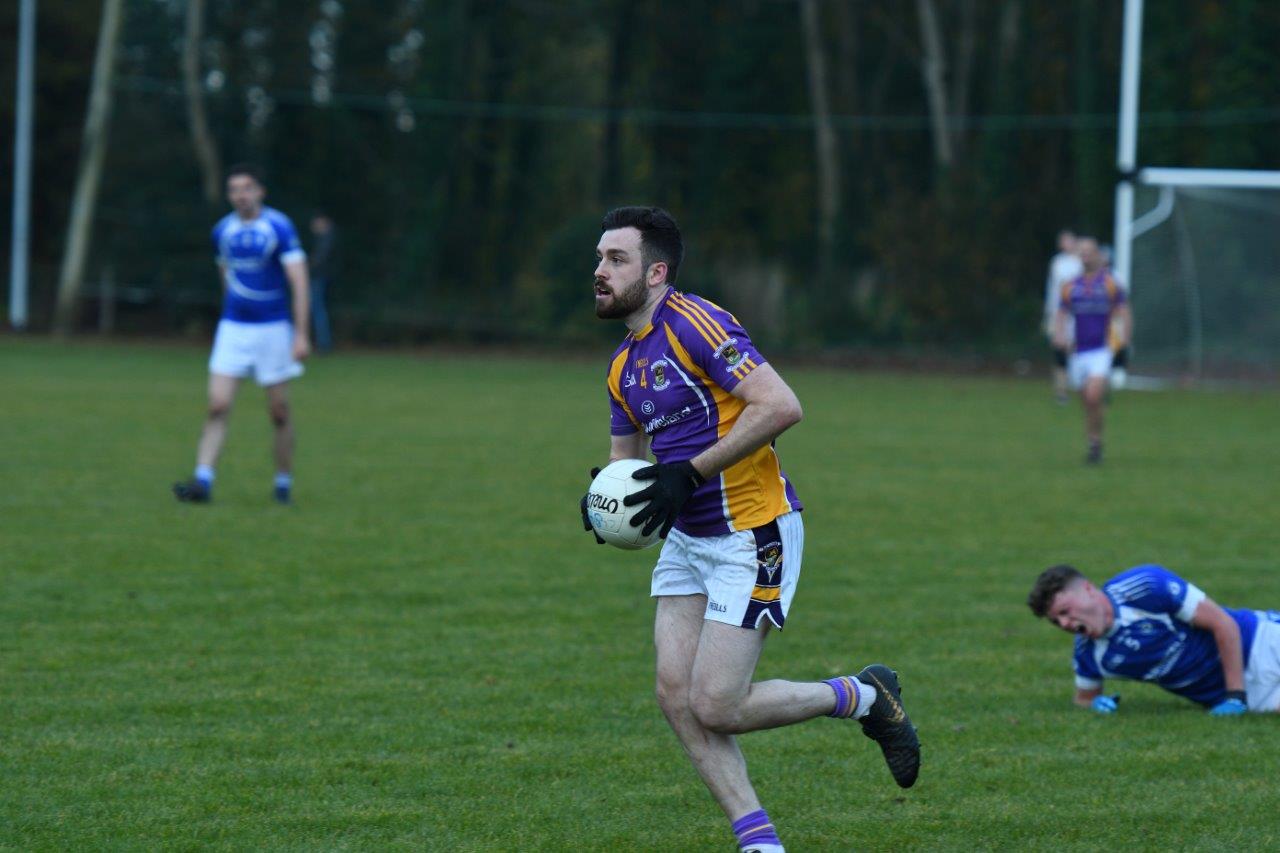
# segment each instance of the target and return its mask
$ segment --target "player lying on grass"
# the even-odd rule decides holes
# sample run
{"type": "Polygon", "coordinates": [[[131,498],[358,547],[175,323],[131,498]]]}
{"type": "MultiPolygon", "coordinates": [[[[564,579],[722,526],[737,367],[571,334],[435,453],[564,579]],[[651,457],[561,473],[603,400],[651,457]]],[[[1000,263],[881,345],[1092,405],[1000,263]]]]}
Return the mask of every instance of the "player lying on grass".
{"type": "Polygon", "coordinates": [[[1280,611],[1225,608],[1214,602],[1199,588],[1158,565],[1142,565],[1120,573],[1098,588],[1070,565],[1056,565],[1040,573],[1028,597],[1028,605],[1037,617],[1044,617],[1063,630],[1076,635],[1074,661],[1076,683],[1075,704],[1103,713],[1115,713],[1119,697],[1102,694],[1105,678],[1121,678],[1149,682],[1205,706],[1213,716],[1235,716],[1249,711],[1272,712],[1280,711],[1280,611]]]}
{"type": "MultiPolygon", "coordinates": [[[[827,716],[858,720],[864,733],[879,743],[896,783],[907,788],[916,781],[920,757],[917,734],[902,706],[896,673],[881,664],[823,682],[755,681],[754,674],[770,624],[782,629],[800,573],[804,539],[800,501],[780,465],[773,441],[801,418],[800,404],[790,388],[768,363],[733,316],[715,304],[673,288],[683,253],[682,235],[671,216],[659,208],[626,207],[611,211],[603,220],[595,275],[595,310],[598,318],[622,320],[629,332],[611,359],[606,379],[611,406],[610,460],[644,458],[651,449],[658,464],[634,472],[634,478],[653,480],[652,485],[626,499],[646,506],[633,520],[665,538],[651,582],[656,603],[655,632],[658,702],[689,758],[730,821],[742,851],[779,853],[783,847],[752,785],[735,735],[827,716]]],[[[584,498],[582,509],[584,529],[592,531],[584,498]]]]}

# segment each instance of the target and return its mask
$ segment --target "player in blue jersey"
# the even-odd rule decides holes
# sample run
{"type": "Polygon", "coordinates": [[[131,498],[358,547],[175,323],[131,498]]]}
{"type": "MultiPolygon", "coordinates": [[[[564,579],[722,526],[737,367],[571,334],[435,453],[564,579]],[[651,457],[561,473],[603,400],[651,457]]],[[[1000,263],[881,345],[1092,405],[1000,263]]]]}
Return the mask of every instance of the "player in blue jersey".
{"type": "Polygon", "coordinates": [[[172,490],[179,501],[203,503],[211,499],[216,463],[226,437],[227,420],[240,380],[251,377],[265,389],[270,419],[274,428],[275,476],[273,494],[277,502],[289,504],[291,498],[294,433],[287,391],[289,381],[303,373],[301,362],[310,354],[307,260],[293,224],[285,214],[264,205],[265,187],[256,167],[241,164],[228,170],[227,197],[234,211],[218,222],[212,232],[213,248],[224,294],[223,308],[209,363],[208,409],[197,451],[197,464],[192,480],[175,484],[172,490]]]}
{"type": "Polygon", "coordinates": [[[1083,269],[1083,273],[1063,284],[1053,326],[1054,346],[1073,350],[1067,367],[1071,384],[1080,389],[1085,412],[1088,448],[1085,462],[1096,465],[1102,460],[1103,412],[1114,353],[1127,347],[1131,326],[1130,310],[1124,290],[1106,266],[1106,260],[1095,237],[1080,237],[1076,243],[1083,269]],[[1068,326],[1074,319],[1074,334],[1068,334],[1068,326]]]}
{"type": "MultiPolygon", "coordinates": [[[[804,541],[800,499],[780,465],[774,439],[801,419],[800,402],[730,313],[707,300],[673,289],[684,249],[679,230],[670,215],[658,208],[626,207],[604,217],[595,273],[595,308],[598,318],[622,320],[629,332],[610,361],[606,382],[611,410],[610,460],[656,456],[657,463],[633,475],[652,484],[625,502],[647,504],[633,522],[666,537],[650,586],[656,602],[655,632],[658,703],[691,760],[729,820],[742,850],[776,853],[783,847],[750,781],[736,734],[783,726],[822,716],[859,720],[864,733],[879,744],[897,784],[908,788],[917,778],[920,754],[916,731],[902,708],[896,673],[881,664],[823,682],[753,681],[754,673],[770,625],[782,629],[798,580],[804,541]]],[[[586,531],[592,531],[584,497],[581,514],[586,531]]]]}
{"type": "Polygon", "coordinates": [[[1119,697],[1103,695],[1104,681],[1109,678],[1148,681],[1203,706],[1215,717],[1280,710],[1280,611],[1224,608],[1208,597],[1200,588],[1158,565],[1141,565],[1122,572],[1098,588],[1072,566],[1058,565],[1045,570],[1037,579],[1027,601],[1034,614],[1075,635],[1075,704],[1104,713],[1115,713],[1119,697]]]}

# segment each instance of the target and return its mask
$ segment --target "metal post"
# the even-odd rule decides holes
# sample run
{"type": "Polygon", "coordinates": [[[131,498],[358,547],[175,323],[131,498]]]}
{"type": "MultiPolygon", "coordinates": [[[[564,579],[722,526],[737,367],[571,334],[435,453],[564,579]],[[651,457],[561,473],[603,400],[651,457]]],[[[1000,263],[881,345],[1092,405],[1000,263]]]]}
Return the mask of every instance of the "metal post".
{"type": "Polygon", "coordinates": [[[1122,176],[1116,187],[1114,232],[1115,252],[1114,271],[1125,287],[1131,288],[1133,199],[1133,173],[1136,167],[1137,128],[1143,9],[1143,0],[1125,0],[1119,124],[1117,147],[1117,167],[1122,176]]]}
{"type": "Polygon", "coordinates": [[[12,206],[12,227],[9,320],[15,330],[25,329],[28,321],[28,271],[33,111],[36,0],[21,0],[19,26],[14,155],[14,184],[12,206]]]}

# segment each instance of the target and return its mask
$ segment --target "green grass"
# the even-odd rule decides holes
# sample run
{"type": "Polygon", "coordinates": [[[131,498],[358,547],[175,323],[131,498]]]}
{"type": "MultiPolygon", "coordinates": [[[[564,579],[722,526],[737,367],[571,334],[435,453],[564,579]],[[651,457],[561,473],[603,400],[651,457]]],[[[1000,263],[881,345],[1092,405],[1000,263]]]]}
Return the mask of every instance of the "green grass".
{"type": "MultiPolygon", "coordinates": [[[[188,348],[76,345],[0,339],[0,846],[17,849],[731,849],[728,830],[653,702],[649,574],[655,553],[596,548],[578,526],[576,501],[608,445],[603,361],[353,354],[314,362],[293,396],[300,434],[296,507],[271,506],[267,422],[260,392],[247,386],[236,407],[213,506],[175,505],[167,485],[189,472],[203,403],[205,351],[188,348]]],[[[850,724],[824,720],[742,738],[758,790],[790,850],[909,849],[1275,849],[1280,843],[1275,797],[1280,718],[1217,719],[1148,685],[1122,685],[1122,713],[1108,720],[1071,707],[1070,639],[1031,618],[1022,601],[1043,566],[1068,560],[1099,579],[1137,562],[1162,561],[1226,604],[1280,607],[1276,509],[1280,499],[1280,397],[1274,394],[1123,394],[1110,412],[1108,462],[1098,471],[1083,467],[1080,411],[1052,406],[1046,383],[795,370],[779,364],[805,404],[806,420],[779,442],[784,462],[806,504],[807,556],[787,631],[769,639],[759,676],[817,680],[880,659],[898,668],[925,747],[921,781],[907,793],[894,788],[875,748],[850,724]]]]}

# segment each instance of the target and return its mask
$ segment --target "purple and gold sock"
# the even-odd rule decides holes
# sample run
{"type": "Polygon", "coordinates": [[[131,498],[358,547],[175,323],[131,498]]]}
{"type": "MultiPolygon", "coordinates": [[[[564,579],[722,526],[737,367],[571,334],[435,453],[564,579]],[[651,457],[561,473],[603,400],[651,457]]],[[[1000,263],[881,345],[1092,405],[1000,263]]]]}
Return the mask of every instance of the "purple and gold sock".
{"type": "Polygon", "coordinates": [[[860,718],[868,712],[876,697],[875,688],[861,682],[853,676],[841,676],[836,678],[826,680],[825,683],[832,688],[836,696],[835,709],[828,716],[838,718],[860,718]]]}
{"type": "Polygon", "coordinates": [[[741,817],[731,824],[741,849],[756,848],[783,850],[780,840],[765,810],[761,809],[741,817]]]}

